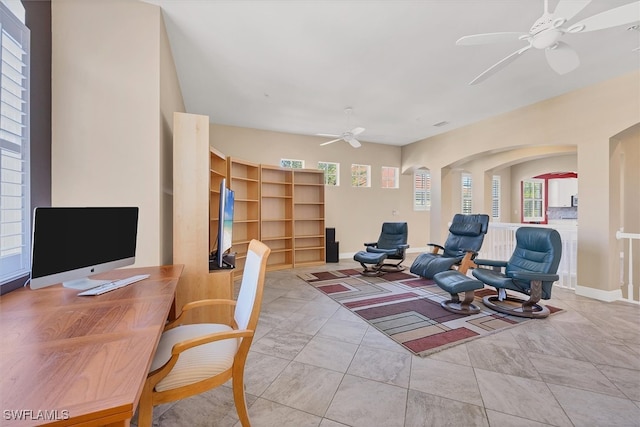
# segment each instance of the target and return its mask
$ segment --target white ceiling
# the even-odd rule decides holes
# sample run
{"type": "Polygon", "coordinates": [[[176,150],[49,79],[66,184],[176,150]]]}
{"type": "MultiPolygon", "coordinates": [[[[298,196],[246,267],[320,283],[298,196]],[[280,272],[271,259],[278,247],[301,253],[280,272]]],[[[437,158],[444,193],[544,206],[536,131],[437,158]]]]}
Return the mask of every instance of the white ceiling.
{"type": "MultiPolygon", "coordinates": [[[[162,7],[187,112],[208,115],[213,123],[309,135],[320,133],[340,133],[358,125],[367,129],[358,139],[369,142],[403,145],[639,69],[640,59],[640,31],[627,30],[628,25],[580,34],[565,34],[561,39],[575,49],[581,60],[580,68],[561,76],[547,66],[543,51],[532,49],[507,67],[478,85],[467,85],[471,80],[495,63],[526,44],[521,41],[483,46],[456,46],[455,41],[463,35],[506,31],[527,32],[544,11],[544,0],[300,0],[296,1],[146,0],[162,7]],[[345,107],[353,107],[353,114],[348,122],[345,107]],[[432,126],[442,120],[451,123],[441,127],[432,126]]],[[[568,23],[574,23],[599,12],[631,2],[627,0],[594,0],[568,23]]],[[[549,0],[549,10],[554,11],[558,0],[549,0]]]]}

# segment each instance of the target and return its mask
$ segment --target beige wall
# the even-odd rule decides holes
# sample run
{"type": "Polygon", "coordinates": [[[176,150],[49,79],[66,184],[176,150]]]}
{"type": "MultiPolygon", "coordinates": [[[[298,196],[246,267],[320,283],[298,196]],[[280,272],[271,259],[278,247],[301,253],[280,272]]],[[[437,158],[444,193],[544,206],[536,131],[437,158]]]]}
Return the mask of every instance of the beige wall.
{"type": "Polygon", "coordinates": [[[381,189],[381,166],[400,167],[401,147],[362,142],[362,147],[355,149],[345,142],[338,142],[325,146],[319,145],[328,139],[322,137],[298,135],[219,125],[210,125],[210,144],[226,155],[257,163],[272,165],[279,165],[281,158],[304,160],[306,168],[317,168],[318,161],[333,162],[340,163],[340,185],[336,187],[325,186],[325,205],[326,227],[336,227],[336,238],[340,243],[340,252],[345,256],[363,249],[364,242],[377,241],[383,221],[407,221],[409,228],[409,245],[415,250],[426,247],[427,240],[428,212],[414,212],[412,204],[413,180],[412,172],[401,176],[399,189],[381,189]],[[371,165],[372,177],[372,184],[370,188],[355,188],[351,186],[350,171],[352,163],[371,165]]]}
{"type": "MultiPolygon", "coordinates": [[[[579,177],[580,192],[578,252],[578,293],[602,299],[615,299],[619,293],[617,281],[612,281],[614,263],[618,263],[616,251],[611,251],[612,242],[615,238],[610,229],[611,218],[619,215],[620,206],[603,203],[603,196],[609,201],[610,187],[610,138],[640,122],[640,72],[630,74],[560,96],[459,129],[405,146],[402,151],[402,162],[404,170],[421,165],[431,168],[435,183],[439,188],[444,182],[446,190],[435,191],[430,226],[431,235],[446,233],[446,222],[452,214],[445,197],[450,166],[464,167],[463,158],[473,159],[486,155],[532,147],[536,147],[541,152],[530,156],[544,157],[544,151],[555,146],[575,147],[577,151],[577,170],[579,177]]],[[[630,204],[638,205],[638,195],[627,188],[625,195],[630,204]]],[[[640,165],[631,157],[626,167],[637,169],[640,165]]]]}
{"type": "Polygon", "coordinates": [[[163,25],[159,7],[136,1],[114,0],[108,2],[59,0],[52,3],[52,203],[56,206],[140,206],[137,258],[136,266],[155,265],[170,261],[167,245],[167,208],[170,204],[170,171],[167,167],[167,146],[170,142],[169,129],[160,119],[183,107],[163,25]]]}
{"type": "MultiPolygon", "coordinates": [[[[640,233],[640,166],[640,124],[639,124],[613,137],[610,144],[611,155],[610,160],[610,192],[609,205],[612,212],[617,211],[618,215],[612,215],[610,227],[610,233],[614,234],[619,230],[629,233],[640,233]]],[[[629,240],[610,242],[611,251],[616,254],[621,252],[626,254],[624,261],[612,257],[611,264],[611,279],[613,283],[627,284],[631,283],[640,284],[640,241],[634,239],[632,251],[634,259],[633,278],[629,279],[629,240]]],[[[627,285],[621,289],[624,296],[628,298],[627,285]]],[[[637,301],[639,297],[637,291],[632,297],[637,301]]]]}

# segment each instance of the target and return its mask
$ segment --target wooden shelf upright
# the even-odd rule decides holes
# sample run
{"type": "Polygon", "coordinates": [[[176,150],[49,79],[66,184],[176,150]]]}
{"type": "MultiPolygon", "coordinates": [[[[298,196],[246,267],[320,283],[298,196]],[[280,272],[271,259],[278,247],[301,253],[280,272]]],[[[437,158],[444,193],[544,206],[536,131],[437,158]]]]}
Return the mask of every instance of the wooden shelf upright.
{"type": "Polygon", "coordinates": [[[294,229],[294,267],[316,265],[325,263],[325,225],[324,174],[323,170],[305,169],[293,169],[294,229]]]}
{"type": "Polygon", "coordinates": [[[272,249],[267,266],[268,270],[275,270],[293,268],[293,170],[273,166],[261,165],[261,213],[260,218],[261,240],[272,249]]]}
{"type": "Polygon", "coordinates": [[[252,239],[260,239],[260,166],[255,164],[231,157],[227,157],[227,179],[229,188],[234,191],[234,215],[231,251],[236,253],[236,267],[234,273],[236,277],[243,274],[249,243],[252,239]]]}

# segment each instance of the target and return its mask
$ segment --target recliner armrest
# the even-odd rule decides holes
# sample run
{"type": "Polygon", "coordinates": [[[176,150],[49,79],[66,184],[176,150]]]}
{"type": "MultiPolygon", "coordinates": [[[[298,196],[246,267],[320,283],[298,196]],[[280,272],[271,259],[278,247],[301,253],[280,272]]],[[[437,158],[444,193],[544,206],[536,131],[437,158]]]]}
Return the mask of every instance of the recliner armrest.
{"type": "Polygon", "coordinates": [[[507,265],[507,261],[493,260],[479,259],[475,259],[474,261],[477,265],[481,266],[502,267],[506,267],[507,265]]]}
{"type": "Polygon", "coordinates": [[[555,274],[548,274],[532,272],[522,271],[514,271],[509,274],[512,278],[520,280],[529,281],[537,280],[544,281],[551,281],[551,282],[559,280],[559,275],[555,274]]]}
{"type": "Polygon", "coordinates": [[[377,242],[371,242],[367,243],[364,243],[364,246],[372,246],[377,247],[377,242]]]}
{"type": "Polygon", "coordinates": [[[444,251],[445,248],[442,246],[438,244],[432,243],[427,243],[427,246],[436,247],[443,251],[444,251]]]}
{"type": "Polygon", "coordinates": [[[411,246],[408,244],[401,244],[397,246],[399,250],[400,249],[405,250],[411,246]]]}

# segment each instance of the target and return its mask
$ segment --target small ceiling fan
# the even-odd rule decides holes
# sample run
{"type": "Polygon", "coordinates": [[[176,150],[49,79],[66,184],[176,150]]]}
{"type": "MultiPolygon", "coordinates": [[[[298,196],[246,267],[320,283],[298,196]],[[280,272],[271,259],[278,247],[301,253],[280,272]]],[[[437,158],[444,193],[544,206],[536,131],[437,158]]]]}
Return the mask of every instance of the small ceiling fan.
{"type": "MultiPolygon", "coordinates": [[[[339,135],[335,134],[317,134],[315,135],[337,138],[320,144],[322,146],[330,144],[336,142],[340,141],[344,141],[348,143],[354,148],[358,148],[362,145],[355,137],[365,131],[365,128],[361,127],[354,127],[352,130],[346,131],[339,135]]],[[[346,108],[345,113],[347,116],[347,127],[349,127],[349,120],[353,111],[352,108],[346,108]]]]}
{"type": "Polygon", "coordinates": [[[468,84],[473,85],[483,81],[517,59],[521,55],[533,48],[544,50],[548,64],[553,70],[562,75],[572,71],[578,67],[580,63],[577,53],[568,45],[560,40],[565,33],[578,33],[599,30],[640,21],[640,1],[613,8],[587,18],[568,27],[564,25],[586,7],[592,0],[560,0],[552,14],[548,12],[548,0],[544,1],[544,14],[533,24],[528,33],[510,32],[503,32],[469,35],[456,40],[456,45],[475,45],[488,44],[521,40],[528,44],[510,54],[486,70],[468,84]]]}

